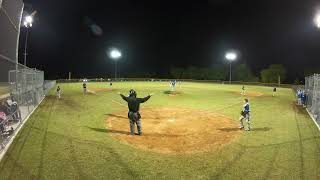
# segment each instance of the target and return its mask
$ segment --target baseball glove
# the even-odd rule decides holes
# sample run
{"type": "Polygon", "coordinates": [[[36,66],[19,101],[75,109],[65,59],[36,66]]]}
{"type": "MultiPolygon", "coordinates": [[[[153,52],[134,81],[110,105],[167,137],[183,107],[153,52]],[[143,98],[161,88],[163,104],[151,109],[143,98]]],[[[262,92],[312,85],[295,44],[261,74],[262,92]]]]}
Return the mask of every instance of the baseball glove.
{"type": "Polygon", "coordinates": [[[242,111],[241,110],[240,115],[245,117],[246,115],[246,113],[242,111]]]}

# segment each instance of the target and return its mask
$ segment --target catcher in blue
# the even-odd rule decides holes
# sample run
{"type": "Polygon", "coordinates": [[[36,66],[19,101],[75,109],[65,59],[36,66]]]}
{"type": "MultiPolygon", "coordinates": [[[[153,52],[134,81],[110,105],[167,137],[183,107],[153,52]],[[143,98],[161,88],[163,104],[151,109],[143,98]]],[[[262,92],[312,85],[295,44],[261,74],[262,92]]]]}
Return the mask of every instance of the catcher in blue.
{"type": "Polygon", "coordinates": [[[129,91],[129,96],[127,97],[119,93],[123,100],[124,100],[128,103],[129,113],[128,111],[128,116],[130,124],[130,131],[131,135],[134,135],[135,129],[135,123],[137,126],[139,136],[140,135],[142,135],[142,133],[141,116],[139,112],[140,106],[140,104],[145,102],[148,101],[153,94],[151,94],[143,98],[137,98],[137,94],[133,89],[129,91]]]}
{"type": "Polygon", "coordinates": [[[244,127],[243,120],[246,119],[247,127],[245,130],[248,131],[250,131],[250,107],[248,99],[244,99],[244,101],[243,110],[241,111],[240,122],[240,129],[244,129],[244,127]]]}

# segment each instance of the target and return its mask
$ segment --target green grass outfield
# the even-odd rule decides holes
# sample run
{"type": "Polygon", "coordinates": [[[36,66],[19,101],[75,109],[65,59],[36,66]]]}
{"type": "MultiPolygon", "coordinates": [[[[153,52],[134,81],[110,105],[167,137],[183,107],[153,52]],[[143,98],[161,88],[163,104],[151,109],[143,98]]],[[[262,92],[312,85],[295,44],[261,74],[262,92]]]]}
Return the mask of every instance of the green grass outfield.
{"type": "Polygon", "coordinates": [[[9,88],[8,86],[0,84],[0,97],[2,95],[9,94],[10,93],[9,88]]]}
{"type": "MultiPolygon", "coordinates": [[[[241,86],[199,83],[182,83],[178,90],[184,93],[175,97],[170,97],[162,92],[169,89],[169,82],[124,82],[122,83],[114,83],[115,92],[101,92],[96,95],[82,96],[82,83],[60,84],[63,91],[62,99],[58,100],[52,95],[46,98],[25,125],[11,146],[0,165],[0,179],[320,179],[320,133],[304,109],[294,106],[294,95],[291,89],[279,88],[277,97],[272,97],[272,87],[247,86],[247,90],[264,93],[263,97],[250,97],[253,132],[243,132],[240,137],[222,148],[213,152],[184,155],[161,154],[137,149],[119,142],[111,137],[105,129],[105,114],[124,110],[124,108],[112,102],[112,100],[122,101],[116,92],[127,93],[130,88],[135,88],[140,96],[155,92],[155,96],[141,107],[158,107],[162,106],[191,108],[208,110],[215,112],[218,108],[220,113],[232,118],[237,123],[241,106],[229,106],[243,100],[239,94],[229,92],[234,91],[240,92],[241,86]]],[[[107,83],[88,83],[88,89],[108,87],[107,83]]]]}

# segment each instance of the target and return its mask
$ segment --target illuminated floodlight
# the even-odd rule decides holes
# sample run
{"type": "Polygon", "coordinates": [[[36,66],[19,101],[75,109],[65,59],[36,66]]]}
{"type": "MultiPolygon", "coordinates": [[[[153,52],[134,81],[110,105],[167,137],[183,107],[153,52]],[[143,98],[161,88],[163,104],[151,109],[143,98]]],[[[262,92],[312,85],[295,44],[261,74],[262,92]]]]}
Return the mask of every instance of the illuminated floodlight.
{"type": "Polygon", "coordinates": [[[226,59],[230,61],[233,61],[237,59],[237,54],[234,52],[227,52],[225,56],[226,59]]]}
{"type": "Polygon", "coordinates": [[[320,29],[320,12],[318,12],[315,17],[314,20],[314,24],[315,22],[316,27],[320,29]]]}
{"type": "Polygon", "coordinates": [[[111,58],[115,60],[121,58],[122,54],[121,53],[118,49],[112,49],[109,54],[110,58],[111,58]]]}
{"type": "Polygon", "coordinates": [[[23,21],[24,26],[28,28],[28,27],[32,27],[33,19],[33,17],[31,16],[26,16],[24,22],[23,21]]]}

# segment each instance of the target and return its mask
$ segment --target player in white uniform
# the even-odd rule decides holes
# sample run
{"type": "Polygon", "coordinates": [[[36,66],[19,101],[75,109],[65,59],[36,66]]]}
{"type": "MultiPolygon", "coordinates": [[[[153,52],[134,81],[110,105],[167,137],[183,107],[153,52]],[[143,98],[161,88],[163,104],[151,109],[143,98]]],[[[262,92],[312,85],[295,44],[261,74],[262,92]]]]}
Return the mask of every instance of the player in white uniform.
{"type": "Polygon", "coordinates": [[[59,86],[58,85],[56,94],[59,99],[61,98],[61,90],[59,86]]]}
{"type": "Polygon", "coordinates": [[[246,92],[245,87],[246,86],[242,86],[241,93],[241,95],[245,95],[246,92]]]}
{"type": "Polygon", "coordinates": [[[87,84],[87,79],[84,79],[83,82],[83,95],[85,95],[87,91],[87,86],[86,82],[87,84]]]}

